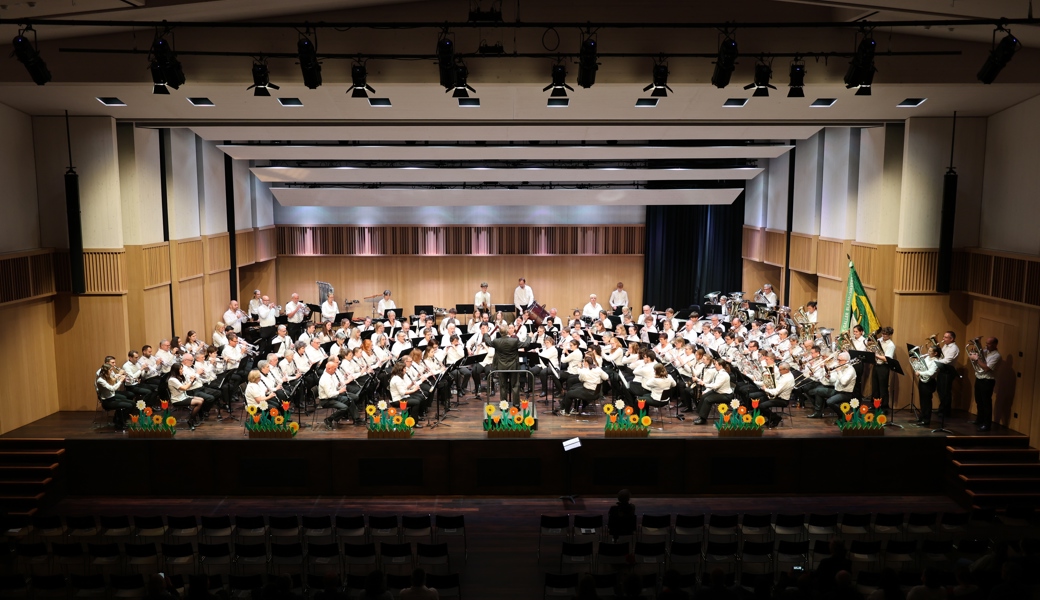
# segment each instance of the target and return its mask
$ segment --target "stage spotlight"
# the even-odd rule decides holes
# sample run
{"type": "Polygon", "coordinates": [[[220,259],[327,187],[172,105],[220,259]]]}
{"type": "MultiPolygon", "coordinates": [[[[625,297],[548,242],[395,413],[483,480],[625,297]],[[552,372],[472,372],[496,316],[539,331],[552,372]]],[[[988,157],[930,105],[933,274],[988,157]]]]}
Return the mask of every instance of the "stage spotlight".
{"type": "Polygon", "coordinates": [[[367,69],[365,65],[359,62],[355,62],[351,68],[352,87],[351,98],[368,98],[367,92],[375,93],[377,91],[367,84],[367,69]]]}
{"type": "Polygon", "coordinates": [[[597,59],[598,44],[594,38],[588,37],[582,41],[579,56],[579,66],[577,80],[579,86],[587,89],[592,87],[595,83],[596,74],[599,65],[597,59]]]}
{"type": "Polygon", "coordinates": [[[1005,31],[1006,35],[991,51],[989,56],[977,75],[978,80],[985,84],[992,84],[1002,69],[1006,66],[1020,46],[1020,42],[1008,31],[999,27],[994,33],[994,37],[997,31],[1005,31]]]}
{"type": "Polygon", "coordinates": [[[574,89],[565,82],[567,73],[565,66],[561,63],[557,63],[552,66],[551,74],[552,82],[543,88],[543,92],[552,89],[550,96],[547,102],[547,106],[554,107],[566,107],[569,103],[567,96],[567,90],[574,91],[574,89]]]}
{"type": "Polygon", "coordinates": [[[468,69],[464,63],[460,60],[455,66],[454,87],[453,98],[469,98],[468,91],[476,92],[475,89],[468,85],[467,81],[468,77],[468,69]]]}
{"type": "Polygon", "coordinates": [[[298,42],[298,59],[305,86],[310,89],[316,89],[322,85],[321,64],[317,59],[316,46],[316,41],[312,41],[307,35],[301,33],[298,42]]]}
{"type": "Polygon", "coordinates": [[[874,76],[874,71],[871,71],[866,73],[865,77],[860,84],[855,94],[858,96],[871,96],[872,83],[874,76]]]}
{"type": "Polygon", "coordinates": [[[799,98],[804,97],[804,79],[806,72],[804,63],[799,59],[795,59],[792,63],[790,69],[789,98],[799,98]]]}
{"type": "Polygon", "coordinates": [[[269,89],[279,90],[279,86],[270,83],[269,71],[267,63],[265,59],[261,58],[253,62],[252,71],[253,85],[246,88],[247,90],[254,89],[254,97],[270,97],[269,89]]]}
{"type": "Polygon", "coordinates": [[[668,86],[667,82],[669,71],[666,63],[661,62],[654,65],[652,73],[652,83],[642,89],[645,92],[652,89],[651,97],[666,97],[668,92],[673,90],[668,86]]]}
{"type": "Polygon", "coordinates": [[[454,42],[443,34],[437,43],[437,52],[440,84],[446,91],[455,88],[455,77],[454,42]]]}
{"type": "Polygon", "coordinates": [[[711,82],[714,86],[721,89],[726,87],[730,82],[731,76],[735,68],[736,60],[738,56],[738,46],[735,40],[727,36],[720,46],[716,61],[715,62],[715,67],[711,82]]]}
{"type": "MultiPolygon", "coordinates": [[[[847,88],[870,86],[875,72],[874,58],[876,47],[876,41],[871,37],[865,37],[860,43],[849,65],[844,81],[847,88]]],[[[857,95],[869,95],[869,90],[865,93],[857,92],[857,95]]]]}
{"type": "Polygon", "coordinates": [[[772,76],[772,70],[770,64],[760,61],[755,65],[754,82],[743,87],[746,90],[754,88],[756,92],[752,93],[754,97],[768,97],[768,89],[778,89],[769,83],[772,76]]]}
{"type": "Polygon", "coordinates": [[[35,32],[30,25],[26,29],[19,31],[17,36],[12,40],[13,52],[17,58],[25,67],[34,82],[38,85],[43,85],[52,80],[52,76],[45,62],[44,62],[35,46],[24,34],[32,31],[35,39],[35,32]]]}
{"type": "Polygon", "coordinates": [[[161,36],[157,36],[153,43],[150,54],[150,67],[153,80],[153,94],[169,94],[168,88],[178,89],[186,80],[181,65],[168,40],[161,36]]]}

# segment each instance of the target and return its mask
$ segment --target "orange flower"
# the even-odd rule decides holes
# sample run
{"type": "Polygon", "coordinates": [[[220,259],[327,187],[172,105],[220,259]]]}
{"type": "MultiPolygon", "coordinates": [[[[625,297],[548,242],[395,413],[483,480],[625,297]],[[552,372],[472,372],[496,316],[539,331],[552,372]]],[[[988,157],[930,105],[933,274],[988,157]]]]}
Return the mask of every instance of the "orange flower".
{"type": "Polygon", "coordinates": [[[526,400],[522,400],[521,403],[521,409],[523,410],[527,410],[529,405],[529,402],[526,400]]]}
{"type": "Polygon", "coordinates": [[[393,407],[389,407],[387,410],[388,415],[392,417],[393,416],[397,414],[397,409],[393,407]]]}
{"type": "Polygon", "coordinates": [[[287,401],[283,401],[282,403],[282,407],[284,411],[288,411],[290,407],[290,403],[287,401]]]}
{"type": "Polygon", "coordinates": [[[139,421],[139,416],[137,415],[131,415],[131,421],[134,423],[138,423],[139,421]]]}
{"type": "Polygon", "coordinates": [[[631,415],[635,412],[632,406],[625,406],[624,411],[625,415],[631,415]]]}
{"type": "Polygon", "coordinates": [[[497,424],[499,423],[501,419],[501,415],[497,414],[493,416],[492,419],[495,424],[497,424]]]}
{"type": "Polygon", "coordinates": [[[270,407],[270,413],[271,417],[276,417],[280,414],[277,408],[272,407],[271,409],[270,407]]]}
{"type": "Polygon", "coordinates": [[[518,414],[519,410],[514,406],[509,408],[509,412],[510,416],[515,416],[518,414]]]}
{"type": "Polygon", "coordinates": [[[743,415],[747,414],[747,408],[742,405],[738,407],[738,414],[743,415]]]}
{"type": "Polygon", "coordinates": [[[854,413],[850,413],[852,412],[845,414],[845,417],[847,422],[851,422],[854,413]]]}
{"type": "Polygon", "coordinates": [[[640,398],[637,402],[638,408],[642,411],[645,407],[645,400],[641,399],[640,398]]]}
{"type": "Polygon", "coordinates": [[[144,410],[144,414],[147,416],[151,417],[153,412],[151,408],[152,407],[146,407],[144,410]]]}
{"type": "Polygon", "coordinates": [[[723,415],[724,421],[725,423],[729,423],[731,419],[731,414],[733,413],[728,413],[723,415]]]}
{"type": "Polygon", "coordinates": [[[535,423],[535,419],[531,416],[527,416],[524,420],[524,424],[528,427],[532,427],[535,423]]]}
{"type": "Polygon", "coordinates": [[[168,416],[170,417],[167,417],[165,422],[167,426],[172,427],[176,426],[176,419],[172,416],[168,416]]]}
{"type": "Polygon", "coordinates": [[[374,424],[380,424],[381,418],[381,416],[377,414],[372,417],[374,424]]]}
{"type": "Polygon", "coordinates": [[[161,401],[161,407],[164,411],[165,410],[168,408],[169,402],[165,400],[161,401]]]}
{"type": "Polygon", "coordinates": [[[407,400],[403,400],[399,402],[399,411],[403,411],[407,410],[407,400]]]}
{"type": "Polygon", "coordinates": [[[617,415],[615,414],[611,414],[609,418],[611,423],[616,423],[617,421],[617,415]]]}
{"type": "Polygon", "coordinates": [[[859,409],[861,414],[865,414],[869,411],[869,407],[865,404],[861,404],[860,409],[859,409]]]}
{"type": "Polygon", "coordinates": [[[255,423],[259,423],[261,418],[261,416],[259,415],[253,415],[253,422],[255,423]]]}
{"type": "Polygon", "coordinates": [[[884,425],[887,421],[887,417],[883,414],[877,415],[876,422],[882,425],[884,425]]]}
{"type": "Polygon", "coordinates": [[[755,398],[751,400],[753,410],[754,409],[758,409],[760,401],[760,399],[755,398]]]}

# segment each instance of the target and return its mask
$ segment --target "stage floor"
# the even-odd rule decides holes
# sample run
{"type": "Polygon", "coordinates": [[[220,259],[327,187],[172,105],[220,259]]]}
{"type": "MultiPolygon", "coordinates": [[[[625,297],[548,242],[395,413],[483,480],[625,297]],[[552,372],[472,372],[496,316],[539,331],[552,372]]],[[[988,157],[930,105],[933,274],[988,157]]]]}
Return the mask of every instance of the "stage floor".
{"type": "MultiPolygon", "coordinates": [[[[95,412],[59,412],[12,431],[0,437],[6,438],[121,439],[129,439],[126,435],[116,432],[110,424],[94,425],[95,412]]],[[[413,440],[473,440],[487,437],[482,428],[484,401],[467,395],[462,406],[449,412],[439,425],[431,424],[415,430],[413,440]]],[[[606,416],[597,406],[587,414],[574,416],[552,415],[540,399],[537,404],[539,420],[532,439],[555,440],[577,437],[602,437],[606,416]]],[[[781,426],[763,431],[763,438],[802,438],[841,437],[833,419],[808,419],[811,410],[794,408],[781,426]]],[[[654,421],[650,438],[712,438],[716,436],[714,424],[694,425],[692,413],[685,415],[686,421],[675,420],[673,409],[660,418],[656,410],[650,412],[654,421]]],[[[179,425],[175,440],[247,440],[241,421],[219,421],[212,415],[204,424],[193,431],[179,425]]],[[[320,423],[326,412],[321,410],[315,427],[306,427],[312,422],[313,416],[302,416],[303,427],[297,436],[296,440],[343,440],[366,439],[366,428],[343,423],[329,431],[320,423]]],[[[886,437],[941,437],[947,434],[931,432],[940,425],[938,419],[933,419],[931,428],[914,427],[908,423],[916,419],[909,410],[896,412],[894,422],[904,427],[886,427],[886,437]]],[[[998,425],[988,434],[981,434],[968,421],[973,415],[958,411],[944,426],[955,435],[1022,435],[998,425]]],[[[99,422],[105,418],[98,414],[99,422]]]]}

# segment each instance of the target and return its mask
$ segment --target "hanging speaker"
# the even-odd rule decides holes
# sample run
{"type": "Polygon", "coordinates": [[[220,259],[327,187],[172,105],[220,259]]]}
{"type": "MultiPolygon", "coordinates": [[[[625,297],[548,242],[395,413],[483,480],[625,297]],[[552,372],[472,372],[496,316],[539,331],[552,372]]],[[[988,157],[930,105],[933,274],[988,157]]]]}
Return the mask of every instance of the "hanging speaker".
{"type": "Polygon", "coordinates": [[[69,248],[69,255],[71,290],[73,294],[84,294],[86,290],[83,251],[83,244],[78,176],[71,168],[64,176],[69,248]]]}
{"type": "Polygon", "coordinates": [[[936,292],[949,294],[953,259],[953,245],[958,182],[958,176],[952,166],[944,176],[943,194],[940,227],[940,233],[936,280],[936,292]]]}

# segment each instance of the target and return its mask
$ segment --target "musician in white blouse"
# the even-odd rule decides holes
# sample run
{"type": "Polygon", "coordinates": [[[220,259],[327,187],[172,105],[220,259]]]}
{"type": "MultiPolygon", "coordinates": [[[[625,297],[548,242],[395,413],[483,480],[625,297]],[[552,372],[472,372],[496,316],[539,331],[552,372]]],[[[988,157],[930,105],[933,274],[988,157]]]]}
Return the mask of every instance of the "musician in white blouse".
{"type": "Polygon", "coordinates": [[[235,334],[241,334],[242,324],[248,320],[248,316],[244,312],[240,310],[238,301],[233,300],[229,303],[229,307],[223,316],[223,321],[226,325],[231,327],[235,334]]]}
{"type": "Polygon", "coordinates": [[[534,296],[533,289],[526,284],[526,279],[522,277],[518,281],[518,285],[514,292],[514,304],[517,316],[522,314],[524,310],[530,307],[534,302],[534,296]]]}
{"type": "Polygon", "coordinates": [[[392,404],[398,404],[405,401],[409,413],[416,419],[415,429],[423,427],[417,422],[425,413],[431,399],[424,396],[419,381],[413,380],[409,373],[413,365],[413,358],[407,354],[400,362],[396,363],[392,369],[389,387],[392,404]]]}
{"type": "Polygon", "coordinates": [[[291,301],[286,304],[285,308],[287,319],[290,323],[298,324],[303,322],[305,310],[303,310],[305,303],[301,302],[298,294],[294,292],[291,296],[291,301]]]}
{"type": "Polygon", "coordinates": [[[263,376],[259,370],[251,370],[247,377],[247,384],[245,390],[246,406],[255,406],[260,410],[269,403],[274,402],[276,395],[274,391],[269,391],[261,381],[263,376]]]}
{"type": "MultiPolygon", "coordinates": [[[[449,367],[462,360],[467,356],[467,350],[465,346],[458,335],[450,335],[449,342],[445,349],[445,364],[449,367]]],[[[459,366],[454,372],[454,381],[457,393],[460,396],[464,395],[465,391],[472,376],[472,368],[468,366],[459,366]]]]}
{"type": "Polygon", "coordinates": [[[624,307],[629,306],[629,301],[627,291],[625,290],[622,282],[618,282],[616,289],[612,291],[609,299],[609,303],[614,314],[620,314],[624,307]]]}
{"type": "Polygon", "coordinates": [[[541,363],[531,365],[529,369],[532,373],[534,377],[540,380],[542,385],[542,396],[547,398],[549,389],[548,384],[549,375],[552,374],[554,381],[558,380],[559,374],[559,354],[554,342],[554,338],[550,335],[545,335],[542,340],[542,347],[538,352],[539,356],[552,364],[551,368],[541,363]]]}
{"type": "Polygon", "coordinates": [[[253,291],[253,295],[248,304],[247,310],[249,315],[259,315],[259,309],[263,302],[261,291],[258,289],[253,291]]]}
{"type": "Polygon", "coordinates": [[[561,401],[561,414],[576,415],[587,407],[589,403],[596,399],[598,386],[608,379],[607,375],[597,365],[595,358],[590,354],[583,357],[578,364],[578,369],[573,379],[579,385],[572,385],[565,393],[561,401]]]}
{"type": "Polygon", "coordinates": [[[386,310],[397,308],[395,301],[391,299],[391,290],[384,290],[382,299],[377,303],[377,311],[380,317],[386,314],[386,310]]]}
{"type": "Polygon", "coordinates": [[[664,364],[658,363],[653,366],[653,376],[644,379],[643,384],[644,389],[650,394],[648,398],[645,394],[641,398],[645,400],[646,405],[660,408],[668,405],[668,402],[663,398],[664,392],[676,387],[676,382],[672,376],[668,374],[667,369],[664,364]]]}
{"type": "Polygon", "coordinates": [[[225,334],[227,326],[223,321],[215,323],[211,336],[212,345],[219,348],[227,345],[227,338],[225,334]]]}
{"type": "Polygon", "coordinates": [[[358,413],[357,406],[358,397],[346,391],[346,383],[342,382],[337,372],[338,366],[338,359],[334,357],[327,364],[324,372],[319,379],[318,386],[319,398],[322,408],[328,408],[333,409],[331,414],[322,421],[328,429],[333,429],[335,423],[346,418],[356,421],[358,413]]]}
{"type": "Polygon", "coordinates": [[[814,324],[818,322],[818,303],[815,301],[810,301],[806,303],[805,310],[808,322],[814,324]]]}
{"type": "Polygon", "coordinates": [[[391,349],[391,353],[395,359],[399,358],[403,352],[408,352],[413,346],[404,331],[398,331],[395,341],[391,349]]]}
{"type": "Polygon", "coordinates": [[[190,406],[191,412],[188,421],[189,427],[193,430],[199,423],[199,413],[203,409],[204,401],[202,398],[189,395],[187,391],[191,385],[190,381],[186,379],[182,373],[183,366],[178,363],[172,370],[167,382],[170,395],[170,400],[172,405],[181,405],[190,406]]]}
{"type": "Polygon", "coordinates": [[[583,307],[581,315],[586,318],[593,319],[597,319],[600,312],[604,308],[598,303],[597,294],[590,294],[588,303],[583,307]]]}
{"type": "Polygon", "coordinates": [[[480,285],[480,290],[474,295],[474,310],[481,312],[490,312],[493,307],[491,300],[491,296],[488,290],[488,283],[483,281],[480,285]]]}
{"type": "Polygon", "coordinates": [[[275,325],[276,319],[280,313],[280,308],[271,301],[269,297],[265,295],[261,299],[261,303],[257,308],[257,314],[259,318],[259,323],[260,327],[271,327],[275,325]]]}
{"type": "Polygon", "coordinates": [[[321,317],[323,322],[331,322],[335,320],[336,315],[340,313],[338,302],[335,300],[334,293],[327,293],[326,301],[321,304],[321,317]]]}
{"type": "Polygon", "coordinates": [[[778,365],[779,377],[775,378],[774,387],[762,388],[761,397],[755,393],[750,394],[749,398],[760,398],[759,410],[766,417],[768,426],[772,428],[779,424],[782,418],[771,410],[776,407],[786,407],[789,403],[791,394],[795,387],[795,379],[788,364],[782,363],[778,365]]]}

